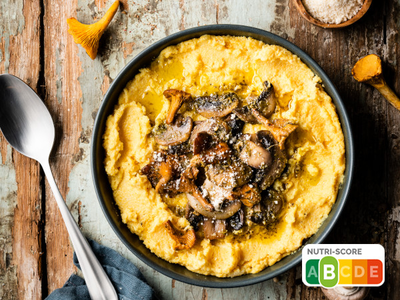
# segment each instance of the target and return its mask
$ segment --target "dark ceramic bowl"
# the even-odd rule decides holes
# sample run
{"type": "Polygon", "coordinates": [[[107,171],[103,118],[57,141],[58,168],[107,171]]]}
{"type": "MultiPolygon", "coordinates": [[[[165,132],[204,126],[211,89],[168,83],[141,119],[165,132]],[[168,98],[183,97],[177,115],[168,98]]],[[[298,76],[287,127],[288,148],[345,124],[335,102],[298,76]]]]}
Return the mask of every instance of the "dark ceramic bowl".
{"type": "Polygon", "coordinates": [[[102,144],[102,136],[105,130],[106,117],[113,113],[114,107],[117,103],[119,95],[128,82],[137,74],[139,69],[149,65],[152,60],[165,48],[193,38],[197,38],[205,34],[216,35],[226,35],[251,37],[268,44],[280,45],[300,57],[303,62],[317,75],[322,79],[326,91],[332,98],[337,110],[344,134],[346,150],[346,165],[345,178],[331,212],[317,233],[310,238],[307,243],[321,243],[331,230],[337,220],[344,206],[349,190],[352,178],[353,168],[353,141],[349,121],[341,99],[333,84],[318,64],[299,48],[284,39],[265,31],[255,28],[237,25],[209,25],[185,30],[171,35],[155,43],[140,53],[125,66],[114,80],[109,88],[99,109],[94,125],[91,148],[91,168],[94,186],[102,209],[109,223],[122,242],[141,260],[154,269],[172,278],[186,283],[205,287],[218,288],[227,288],[244,286],[261,282],[272,278],[292,268],[301,261],[301,249],[262,271],[257,274],[245,275],[232,278],[219,278],[212,276],[207,276],[194,273],[179,265],[169,263],[159,258],[147,249],[135,234],[131,233],[127,226],[122,222],[119,211],[115,204],[103,163],[105,154],[102,144]]]}

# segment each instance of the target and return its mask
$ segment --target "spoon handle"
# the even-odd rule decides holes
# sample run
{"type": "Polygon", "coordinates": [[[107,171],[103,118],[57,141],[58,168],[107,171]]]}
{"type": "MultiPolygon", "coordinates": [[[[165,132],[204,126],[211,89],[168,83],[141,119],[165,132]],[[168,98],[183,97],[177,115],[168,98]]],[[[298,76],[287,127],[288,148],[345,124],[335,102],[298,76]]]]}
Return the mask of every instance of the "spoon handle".
{"type": "Polygon", "coordinates": [[[89,244],[81,232],[63,199],[56,184],[49,165],[48,160],[44,163],[41,163],[43,169],[56,200],[63,218],[66,226],[75,251],[77,256],[92,300],[110,300],[119,299],[111,282],[92,250],[89,244]]]}

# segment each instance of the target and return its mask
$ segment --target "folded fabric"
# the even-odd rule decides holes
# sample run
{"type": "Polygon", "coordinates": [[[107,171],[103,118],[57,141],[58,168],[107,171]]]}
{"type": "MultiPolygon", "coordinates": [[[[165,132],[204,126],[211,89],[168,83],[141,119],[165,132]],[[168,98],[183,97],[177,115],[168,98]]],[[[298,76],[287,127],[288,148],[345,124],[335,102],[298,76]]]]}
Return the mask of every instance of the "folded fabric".
{"type": "MultiPolygon", "coordinates": [[[[111,280],[120,300],[144,300],[157,299],[152,289],[145,281],[143,276],[136,266],[135,266],[128,260],[124,258],[116,251],[101,245],[90,239],[89,242],[93,251],[111,280]]],[[[52,292],[46,299],[49,300],[73,300],[77,299],[82,300],[90,300],[89,292],[84,279],[74,274],[72,274],[63,287],[52,292]]],[[[73,260],[75,265],[80,269],[80,265],[74,252],[73,260]]]]}

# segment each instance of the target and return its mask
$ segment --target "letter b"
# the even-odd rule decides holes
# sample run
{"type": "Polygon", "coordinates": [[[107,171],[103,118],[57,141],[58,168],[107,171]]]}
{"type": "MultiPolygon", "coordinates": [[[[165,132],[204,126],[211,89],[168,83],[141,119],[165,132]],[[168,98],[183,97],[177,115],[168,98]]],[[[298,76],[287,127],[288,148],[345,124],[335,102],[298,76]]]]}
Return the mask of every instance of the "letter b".
{"type": "Polygon", "coordinates": [[[338,282],[339,277],[338,274],[338,262],[336,258],[329,256],[325,256],[327,257],[322,258],[320,262],[319,268],[320,278],[321,285],[327,288],[331,288],[335,286],[338,282]]]}

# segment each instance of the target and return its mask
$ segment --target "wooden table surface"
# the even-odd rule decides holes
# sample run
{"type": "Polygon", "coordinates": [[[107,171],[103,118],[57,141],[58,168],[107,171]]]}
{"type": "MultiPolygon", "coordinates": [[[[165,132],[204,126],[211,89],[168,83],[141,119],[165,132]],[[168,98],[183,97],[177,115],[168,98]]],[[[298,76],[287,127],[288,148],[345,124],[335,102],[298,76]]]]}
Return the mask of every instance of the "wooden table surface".
{"type": "MultiPolygon", "coordinates": [[[[322,66],[339,90],[349,114],[353,129],[356,151],[354,182],[345,210],[337,225],[326,241],[332,243],[381,243],[386,249],[386,282],[382,287],[372,289],[368,299],[400,299],[400,293],[400,145],[400,112],[394,109],[379,93],[369,86],[357,83],[351,76],[351,68],[358,59],[370,53],[377,53],[384,61],[384,72],[390,86],[400,95],[400,0],[374,0],[369,11],[359,22],[345,29],[334,30],[315,27],[301,18],[290,0],[255,0],[251,1],[229,0],[123,0],[121,8],[101,40],[98,58],[92,61],[67,32],[66,18],[74,17],[85,23],[92,23],[93,19],[101,17],[113,0],[78,1],[40,0],[0,0],[0,72],[13,74],[25,80],[44,100],[55,122],[57,138],[51,160],[52,169],[61,192],[84,234],[118,251],[137,265],[161,299],[324,299],[321,290],[304,286],[301,281],[301,266],[296,267],[274,280],[248,287],[232,289],[206,289],[177,282],[147,267],[125,248],[113,232],[102,213],[93,189],[89,168],[89,153],[93,123],[98,108],[109,85],[124,65],[143,49],[158,40],[177,31],[201,25],[223,23],[249,25],[270,31],[292,42],[301,48],[322,66]]],[[[0,299],[41,299],[63,284],[75,269],[72,263],[72,247],[52,193],[38,163],[21,155],[12,149],[0,133],[0,299]]]]}

